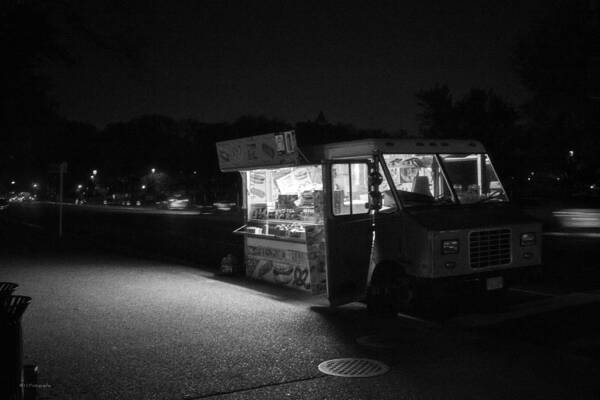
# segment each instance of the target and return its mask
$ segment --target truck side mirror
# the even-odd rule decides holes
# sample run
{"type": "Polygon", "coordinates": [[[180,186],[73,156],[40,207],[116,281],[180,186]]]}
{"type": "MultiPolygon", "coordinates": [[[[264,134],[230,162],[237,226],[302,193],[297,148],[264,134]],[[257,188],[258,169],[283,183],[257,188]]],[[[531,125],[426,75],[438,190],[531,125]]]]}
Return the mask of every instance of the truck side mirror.
{"type": "Polygon", "coordinates": [[[371,210],[378,210],[382,208],[382,194],[378,191],[379,186],[383,181],[383,177],[377,168],[375,163],[370,164],[368,179],[369,189],[369,202],[365,207],[371,210]]]}
{"type": "Polygon", "coordinates": [[[370,187],[374,186],[378,186],[383,182],[383,178],[381,174],[377,171],[371,171],[371,173],[369,175],[369,185],[370,187]]]}
{"type": "Polygon", "coordinates": [[[381,192],[377,191],[370,191],[369,194],[369,203],[367,204],[367,208],[375,210],[380,210],[382,207],[382,196],[381,192]]]}

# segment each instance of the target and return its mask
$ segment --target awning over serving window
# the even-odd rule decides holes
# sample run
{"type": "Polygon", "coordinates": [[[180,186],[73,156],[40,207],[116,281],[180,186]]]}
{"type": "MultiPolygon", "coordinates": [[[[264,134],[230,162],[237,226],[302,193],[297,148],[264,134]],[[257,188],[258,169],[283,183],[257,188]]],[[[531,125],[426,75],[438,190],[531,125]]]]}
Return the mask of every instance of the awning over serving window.
{"type": "Polygon", "coordinates": [[[287,131],[285,132],[273,133],[237,139],[217,142],[216,146],[220,169],[224,172],[261,168],[282,166],[292,166],[300,164],[300,153],[296,144],[295,131],[287,131]]]}

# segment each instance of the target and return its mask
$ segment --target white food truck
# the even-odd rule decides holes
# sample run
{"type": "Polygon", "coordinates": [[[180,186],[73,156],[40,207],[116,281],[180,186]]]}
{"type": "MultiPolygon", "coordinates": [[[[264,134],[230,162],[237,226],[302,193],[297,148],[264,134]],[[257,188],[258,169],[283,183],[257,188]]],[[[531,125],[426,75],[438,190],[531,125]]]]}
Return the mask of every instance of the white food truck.
{"type": "Polygon", "coordinates": [[[471,289],[483,293],[501,294],[525,272],[541,263],[541,224],[516,209],[511,203],[482,144],[469,140],[394,139],[368,139],[328,144],[300,150],[297,146],[294,131],[287,131],[216,143],[221,171],[239,171],[242,177],[245,224],[234,232],[245,236],[245,267],[247,276],[327,296],[331,306],[364,299],[372,310],[398,311],[411,308],[421,296],[443,296],[446,290],[464,292],[471,289]]]}

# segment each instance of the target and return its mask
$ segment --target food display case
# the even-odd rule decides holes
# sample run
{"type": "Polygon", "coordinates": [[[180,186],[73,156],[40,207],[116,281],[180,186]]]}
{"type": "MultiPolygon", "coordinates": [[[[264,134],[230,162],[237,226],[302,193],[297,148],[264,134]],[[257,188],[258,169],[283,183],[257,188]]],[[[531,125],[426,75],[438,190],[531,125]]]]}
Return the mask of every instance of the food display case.
{"type": "Polygon", "coordinates": [[[245,267],[247,276],[318,294],[326,291],[326,245],[323,218],[323,186],[321,165],[304,165],[299,157],[295,157],[295,137],[285,134],[263,135],[245,140],[233,140],[218,149],[222,168],[223,164],[230,165],[229,169],[240,171],[245,190],[244,207],[246,209],[245,224],[234,232],[245,236],[245,267]]]}

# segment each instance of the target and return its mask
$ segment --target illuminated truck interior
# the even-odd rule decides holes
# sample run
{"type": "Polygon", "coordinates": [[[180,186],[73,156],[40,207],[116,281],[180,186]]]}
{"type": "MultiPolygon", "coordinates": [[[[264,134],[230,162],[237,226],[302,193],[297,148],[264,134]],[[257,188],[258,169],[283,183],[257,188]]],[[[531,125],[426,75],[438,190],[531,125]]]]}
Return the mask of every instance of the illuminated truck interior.
{"type": "Polygon", "coordinates": [[[390,174],[392,185],[384,181],[380,188],[383,193],[383,211],[391,209],[395,207],[391,191],[396,190],[399,199],[404,207],[435,205],[470,204],[489,202],[507,202],[508,198],[487,154],[384,154],[383,159],[390,174]]]}

